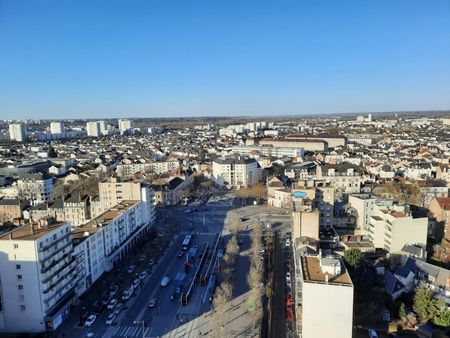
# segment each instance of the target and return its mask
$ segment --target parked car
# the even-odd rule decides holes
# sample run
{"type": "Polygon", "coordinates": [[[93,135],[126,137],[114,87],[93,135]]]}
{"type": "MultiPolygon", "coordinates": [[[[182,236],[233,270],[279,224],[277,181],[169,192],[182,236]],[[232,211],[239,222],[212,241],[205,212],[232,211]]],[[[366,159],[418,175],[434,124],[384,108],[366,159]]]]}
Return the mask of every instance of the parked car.
{"type": "Polygon", "coordinates": [[[162,278],[161,282],[161,286],[164,287],[168,285],[170,281],[170,277],[168,276],[166,276],[162,278]]]}
{"type": "Polygon", "coordinates": [[[133,282],[133,288],[135,289],[139,287],[141,280],[138,278],[136,278],[133,282]]]}
{"type": "Polygon", "coordinates": [[[127,300],[130,298],[134,290],[134,289],[133,285],[129,285],[131,286],[129,287],[125,290],[124,291],[122,296],[122,300],[126,301],[127,300]]]}
{"type": "Polygon", "coordinates": [[[123,303],[119,303],[115,306],[114,310],[114,314],[117,315],[118,315],[123,308],[124,304],[123,303]]]}
{"type": "Polygon", "coordinates": [[[110,288],[110,294],[111,296],[115,296],[117,293],[119,289],[119,286],[117,285],[112,285],[110,288]]]}
{"type": "Polygon", "coordinates": [[[94,323],[96,319],[96,315],[94,314],[90,314],[92,315],[89,315],[84,324],[85,327],[91,327],[93,323],[94,323]]]}
{"type": "Polygon", "coordinates": [[[114,313],[110,313],[108,316],[106,321],[105,322],[106,325],[112,325],[114,321],[115,315],[114,313]]]}
{"type": "Polygon", "coordinates": [[[154,297],[156,298],[151,299],[151,300],[148,305],[148,307],[153,308],[157,305],[158,301],[158,298],[154,297]]]}
{"type": "Polygon", "coordinates": [[[145,271],[143,271],[139,274],[139,278],[141,281],[145,279],[146,278],[148,274],[147,271],[143,270],[145,271]]]}
{"type": "Polygon", "coordinates": [[[184,252],[180,250],[177,254],[177,257],[183,257],[184,253],[184,252]]]}
{"type": "Polygon", "coordinates": [[[113,299],[108,303],[107,308],[107,309],[111,310],[114,309],[114,308],[117,304],[118,303],[117,299],[113,299]]]}
{"type": "Polygon", "coordinates": [[[136,265],[132,265],[128,267],[127,272],[128,274],[132,274],[134,271],[136,267],[134,266],[136,265]]]}

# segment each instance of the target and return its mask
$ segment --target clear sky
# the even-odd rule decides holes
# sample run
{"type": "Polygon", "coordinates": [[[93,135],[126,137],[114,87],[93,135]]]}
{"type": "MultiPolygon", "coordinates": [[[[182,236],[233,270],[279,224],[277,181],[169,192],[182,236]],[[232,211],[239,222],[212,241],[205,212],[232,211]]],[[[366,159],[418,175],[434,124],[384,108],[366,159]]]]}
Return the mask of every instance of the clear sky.
{"type": "Polygon", "coordinates": [[[450,109],[450,0],[336,0],[332,1],[312,0],[275,1],[225,0],[192,1],[112,0],[54,0],[0,0],[0,119],[29,118],[165,117],[172,116],[293,114],[442,109],[450,109]]]}

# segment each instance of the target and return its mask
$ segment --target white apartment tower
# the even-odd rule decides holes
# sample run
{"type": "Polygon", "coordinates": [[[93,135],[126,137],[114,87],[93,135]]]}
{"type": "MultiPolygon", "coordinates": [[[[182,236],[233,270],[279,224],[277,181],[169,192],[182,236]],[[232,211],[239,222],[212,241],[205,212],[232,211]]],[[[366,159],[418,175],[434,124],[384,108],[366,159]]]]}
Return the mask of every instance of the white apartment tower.
{"type": "Polygon", "coordinates": [[[86,123],[86,126],[87,136],[92,137],[98,137],[101,135],[100,124],[98,121],[90,121],[86,123]]]}
{"type": "Polygon", "coordinates": [[[348,202],[349,204],[356,214],[356,226],[360,229],[363,234],[367,234],[370,225],[370,221],[374,207],[375,203],[377,199],[367,194],[351,194],[348,198],[348,202]]]}
{"type": "Polygon", "coordinates": [[[319,255],[307,255],[296,248],[294,252],[295,278],[294,291],[294,308],[297,326],[296,329],[298,337],[303,338],[333,337],[340,338],[347,338],[352,337],[353,307],[353,285],[351,279],[340,258],[332,256],[323,257],[319,249],[319,255]]]}
{"type": "Polygon", "coordinates": [[[24,124],[18,123],[11,123],[13,124],[9,124],[9,130],[10,140],[14,141],[23,142],[27,140],[27,132],[26,127],[24,124]]]}
{"type": "Polygon", "coordinates": [[[119,119],[118,122],[119,130],[122,135],[126,133],[128,131],[132,129],[132,121],[130,120],[123,119],[119,119]]]}
{"type": "Polygon", "coordinates": [[[0,236],[0,332],[6,333],[27,332],[27,333],[51,331],[57,328],[64,319],[70,315],[70,306],[75,296],[74,290],[77,280],[83,276],[77,271],[76,260],[73,254],[70,225],[66,223],[60,223],[50,224],[40,223],[40,225],[24,226],[15,229],[10,232],[0,236]]]}
{"type": "Polygon", "coordinates": [[[50,125],[50,130],[51,134],[63,134],[64,132],[64,126],[62,122],[51,122],[50,125]]]}

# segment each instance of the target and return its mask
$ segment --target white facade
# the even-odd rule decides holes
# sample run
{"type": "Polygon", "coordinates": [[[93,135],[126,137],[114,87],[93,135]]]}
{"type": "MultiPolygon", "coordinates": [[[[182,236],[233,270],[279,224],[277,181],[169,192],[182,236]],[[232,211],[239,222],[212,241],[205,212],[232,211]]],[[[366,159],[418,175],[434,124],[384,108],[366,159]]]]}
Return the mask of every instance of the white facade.
{"type": "Polygon", "coordinates": [[[253,159],[238,160],[230,159],[219,159],[214,161],[213,162],[213,178],[216,183],[220,185],[231,186],[250,186],[260,181],[262,173],[257,161],[253,159]]]}
{"type": "Polygon", "coordinates": [[[86,125],[87,136],[92,137],[97,137],[101,136],[100,123],[97,121],[89,121],[91,122],[87,122],[86,125]]]}
{"type": "Polygon", "coordinates": [[[50,130],[51,134],[63,134],[64,132],[64,127],[62,122],[51,122],[50,125],[50,130]]]}
{"type": "Polygon", "coordinates": [[[128,131],[131,130],[132,126],[132,121],[130,120],[120,119],[119,118],[118,123],[120,134],[123,134],[128,131]]]}
{"type": "Polygon", "coordinates": [[[75,294],[74,289],[76,282],[82,275],[77,272],[71,238],[70,225],[66,223],[59,223],[51,225],[34,226],[33,230],[30,226],[24,226],[16,229],[0,238],[0,332],[41,332],[54,329],[71,313],[69,307],[75,294]]]}
{"type": "Polygon", "coordinates": [[[243,146],[233,146],[232,152],[242,155],[248,155],[255,151],[262,155],[267,156],[280,157],[303,157],[304,153],[303,148],[275,147],[243,146]]]}
{"type": "Polygon", "coordinates": [[[76,291],[79,296],[89,287],[106,271],[110,271],[119,260],[127,254],[138,238],[142,238],[145,232],[152,228],[154,221],[154,215],[149,215],[148,205],[145,201],[124,201],[103,213],[88,223],[76,229],[73,233],[73,238],[75,245],[75,253],[81,257],[80,262],[82,265],[81,270],[86,271],[85,277],[78,282],[76,291]]]}
{"type": "Polygon", "coordinates": [[[298,337],[303,338],[333,337],[340,338],[348,338],[352,337],[353,321],[353,285],[348,272],[344,270],[344,265],[340,259],[333,257],[311,256],[300,254],[300,251],[295,250],[294,260],[295,268],[295,289],[294,298],[296,322],[297,326],[296,328],[298,337]]]}
{"type": "Polygon", "coordinates": [[[41,203],[49,202],[52,198],[53,186],[53,180],[51,177],[41,174],[32,174],[18,180],[18,186],[19,196],[29,199],[34,206],[41,203]]]}
{"type": "Polygon", "coordinates": [[[10,140],[15,141],[22,142],[27,140],[27,133],[25,125],[20,123],[11,123],[13,124],[9,124],[9,130],[10,140]]]}
{"type": "Polygon", "coordinates": [[[412,217],[408,206],[400,205],[383,205],[375,203],[370,221],[369,230],[369,236],[375,248],[382,248],[386,250],[390,253],[400,253],[403,247],[408,244],[413,245],[426,246],[427,241],[428,221],[428,217],[418,218],[412,217]]]}
{"type": "Polygon", "coordinates": [[[161,174],[163,173],[170,172],[180,167],[180,164],[178,160],[171,161],[164,161],[156,162],[142,163],[122,164],[117,166],[117,173],[121,175],[131,175],[135,173],[148,171],[148,170],[152,171],[157,174],[161,174]]]}

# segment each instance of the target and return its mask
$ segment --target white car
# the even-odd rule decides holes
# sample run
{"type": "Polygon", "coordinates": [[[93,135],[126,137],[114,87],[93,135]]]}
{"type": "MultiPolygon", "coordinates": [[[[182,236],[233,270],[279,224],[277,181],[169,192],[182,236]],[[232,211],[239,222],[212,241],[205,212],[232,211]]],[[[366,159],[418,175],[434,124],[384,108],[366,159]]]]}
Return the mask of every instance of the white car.
{"type": "Polygon", "coordinates": [[[133,282],[133,288],[136,289],[140,284],[141,280],[138,278],[136,278],[133,282]]]}
{"type": "Polygon", "coordinates": [[[168,285],[170,281],[170,277],[166,276],[162,278],[161,282],[161,286],[164,287],[168,285]]]}
{"type": "Polygon", "coordinates": [[[112,325],[114,321],[115,315],[114,313],[110,313],[108,316],[106,321],[105,322],[106,325],[112,325]]]}
{"type": "Polygon", "coordinates": [[[94,323],[96,319],[96,315],[95,314],[91,314],[86,320],[84,326],[87,327],[91,327],[93,323],[94,323]]]}
{"type": "Polygon", "coordinates": [[[107,306],[107,309],[111,310],[114,309],[114,308],[117,304],[118,303],[117,299],[112,299],[107,306]]]}
{"type": "Polygon", "coordinates": [[[285,241],[287,242],[285,243],[286,245],[286,247],[290,247],[291,244],[289,239],[285,241]]]}
{"type": "Polygon", "coordinates": [[[132,274],[133,273],[135,269],[135,265],[132,265],[128,267],[127,272],[127,273],[132,274]]]}

